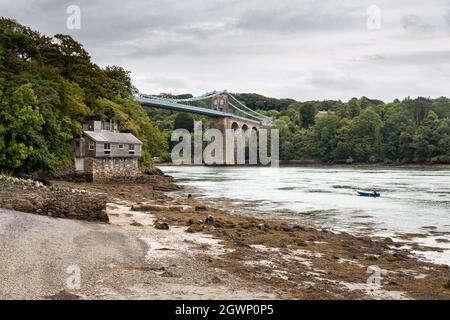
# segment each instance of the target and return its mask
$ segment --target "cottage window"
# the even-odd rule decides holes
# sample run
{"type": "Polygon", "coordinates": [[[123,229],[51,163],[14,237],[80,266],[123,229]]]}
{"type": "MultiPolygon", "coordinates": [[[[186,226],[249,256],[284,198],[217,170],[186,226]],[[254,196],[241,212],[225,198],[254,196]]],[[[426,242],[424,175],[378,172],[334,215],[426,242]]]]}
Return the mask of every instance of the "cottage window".
{"type": "Polygon", "coordinates": [[[129,147],[129,152],[128,150],[129,154],[135,154],[135,146],[134,144],[130,144],[129,147]]]}
{"type": "Polygon", "coordinates": [[[89,142],[89,150],[95,150],[95,142],[89,142]]]}
{"type": "Polygon", "coordinates": [[[111,148],[110,143],[104,143],[104,154],[111,154],[111,148]]]}
{"type": "Polygon", "coordinates": [[[119,149],[123,149],[124,147],[124,145],[123,144],[119,144],[119,149]]]}
{"type": "Polygon", "coordinates": [[[81,142],[77,141],[75,143],[76,148],[79,148],[80,147],[80,143],[81,142]]]}

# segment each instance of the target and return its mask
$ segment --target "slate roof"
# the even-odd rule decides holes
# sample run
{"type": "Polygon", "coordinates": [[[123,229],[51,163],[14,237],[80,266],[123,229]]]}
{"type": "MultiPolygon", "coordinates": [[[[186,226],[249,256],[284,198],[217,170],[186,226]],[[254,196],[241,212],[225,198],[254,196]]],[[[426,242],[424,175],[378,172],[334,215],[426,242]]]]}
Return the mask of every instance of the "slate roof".
{"type": "Polygon", "coordinates": [[[102,130],[100,131],[84,131],[85,134],[96,142],[107,142],[114,143],[135,144],[144,144],[132,134],[130,133],[126,133],[114,132],[106,130],[102,130]]]}

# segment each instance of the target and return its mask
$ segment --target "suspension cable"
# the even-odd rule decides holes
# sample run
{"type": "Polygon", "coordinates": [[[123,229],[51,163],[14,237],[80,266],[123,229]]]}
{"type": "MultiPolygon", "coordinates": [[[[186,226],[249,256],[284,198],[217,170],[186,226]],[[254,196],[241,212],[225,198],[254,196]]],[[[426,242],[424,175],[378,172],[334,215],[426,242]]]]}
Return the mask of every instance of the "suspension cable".
{"type": "Polygon", "coordinates": [[[237,110],[245,114],[246,115],[251,117],[260,121],[269,118],[264,115],[253,110],[240,101],[230,93],[225,90],[223,91],[214,91],[200,96],[182,99],[171,98],[167,98],[159,96],[143,94],[141,92],[137,95],[145,98],[158,100],[163,101],[169,101],[177,103],[180,102],[193,102],[205,100],[221,95],[226,94],[243,108],[248,111],[245,111],[228,101],[228,104],[237,110]]]}
{"type": "Polygon", "coordinates": [[[244,108],[248,110],[253,113],[257,114],[260,117],[267,118],[267,116],[265,116],[251,109],[241,102],[230,93],[227,94],[230,96],[230,97],[244,108]]]}
{"type": "Polygon", "coordinates": [[[253,118],[258,120],[262,120],[263,119],[259,118],[256,116],[239,108],[230,102],[228,102],[228,104],[237,110],[253,118]]]}

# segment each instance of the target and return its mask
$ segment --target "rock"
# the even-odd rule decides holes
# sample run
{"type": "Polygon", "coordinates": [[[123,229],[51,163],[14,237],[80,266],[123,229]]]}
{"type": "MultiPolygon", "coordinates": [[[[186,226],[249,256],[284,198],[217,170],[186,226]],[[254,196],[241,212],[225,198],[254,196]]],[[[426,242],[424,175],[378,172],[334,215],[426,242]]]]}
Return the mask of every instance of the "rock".
{"type": "Polygon", "coordinates": [[[289,232],[291,232],[295,230],[291,227],[287,225],[283,225],[280,227],[282,231],[289,232]]]}
{"type": "Polygon", "coordinates": [[[190,225],[186,231],[186,232],[190,233],[194,233],[199,232],[203,230],[202,226],[199,224],[195,223],[191,225],[190,225]]]}
{"type": "Polygon", "coordinates": [[[406,253],[400,252],[395,252],[393,255],[393,257],[397,258],[399,260],[404,260],[408,259],[408,255],[406,253]]]}
{"type": "Polygon", "coordinates": [[[81,298],[82,297],[75,294],[70,293],[64,290],[63,290],[58,293],[54,295],[46,297],[47,299],[52,300],[80,300],[81,298]]]}
{"type": "Polygon", "coordinates": [[[450,290],[450,280],[448,280],[444,286],[445,289],[450,290]]]}
{"type": "Polygon", "coordinates": [[[397,261],[400,260],[393,255],[388,253],[383,253],[380,257],[380,259],[385,260],[391,262],[397,261]]]}
{"type": "Polygon", "coordinates": [[[159,205],[145,204],[135,204],[137,205],[133,205],[131,208],[132,211],[143,211],[141,212],[150,211],[161,211],[165,208],[164,207],[159,205]]]}
{"type": "Polygon", "coordinates": [[[224,228],[224,224],[222,222],[215,220],[214,223],[214,227],[222,229],[224,228]]]}
{"type": "Polygon", "coordinates": [[[31,213],[34,211],[34,207],[30,200],[24,199],[16,199],[15,203],[13,205],[14,210],[20,211],[23,212],[31,213]]]}
{"type": "Polygon", "coordinates": [[[179,277],[173,273],[174,272],[168,271],[163,272],[160,276],[163,277],[179,277]]]}
{"type": "Polygon", "coordinates": [[[223,279],[222,281],[219,277],[215,276],[211,279],[211,280],[210,282],[214,284],[219,284],[223,283],[223,279]]]}
{"type": "Polygon", "coordinates": [[[371,246],[373,243],[372,239],[371,239],[368,237],[359,237],[361,238],[357,238],[365,244],[371,246]]]}
{"type": "Polygon", "coordinates": [[[169,230],[169,226],[166,222],[162,222],[162,221],[157,220],[154,222],[154,226],[156,229],[165,230],[169,230]]]}
{"type": "Polygon", "coordinates": [[[225,227],[226,228],[232,229],[236,227],[236,224],[233,222],[228,222],[224,225],[225,227]]]}
{"type": "Polygon", "coordinates": [[[208,208],[204,205],[199,205],[195,207],[195,211],[206,211],[207,209],[208,208]]]}
{"type": "Polygon", "coordinates": [[[383,240],[388,243],[392,243],[395,242],[391,239],[393,238],[387,237],[383,240]]]}
{"type": "Polygon", "coordinates": [[[167,209],[170,211],[175,212],[180,212],[184,210],[184,207],[181,205],[173,205],[171,207],[170,205],[167,209]]]}
{"type": "Polygon", "coordinates": [[[133,221],[133,222],[129,224],[132,226],[140,226],[138,227],[143,226],[142,224],[135,221],[133,221]]]}
{"type": "Polygon", "coordinates": [[[305,231],[306,230],[305,227],[304,227],[300,225],[295,225],[292,227],[296,230],[301,231],[305,231]]]}
{"type": "Polygon", "coordinates": [[[308,244],[304,241],[300,239],[295,239],[294,242],[295,244],[301,247],[306,247],[307,245],[308,244]]]}
{"type": "MultiPolygon", "coordinates": [[[[370,255],[365,257],[365,260],[369,261],[374,262],[378,261],[378,258],[376,256],[370,255]]],[[[393,261],[396,259],[393,259],[392,255],[388,254],[384,254],[379,258],[387,258],[385,259],[389,261],[393,261]]]]}
{"type": "Polygon", "coordinates": [[[207,225],[213,225],[214,223],[214,219],[212,215],[208,215],[208,217],[206,218],[204,223],[207,225]]]}
{"type": "Polygon", "coordinates": [[[266,231],[267,227],[268,226],[264,223],[260,223],[262,224],[258,224],[257,228],[258,226],[258,230],[259,229],[262,231],[266,231]]]}
{"type": "Polygon", "coordinates": [[[250,246],[247,241],[246,241],[242,239],[232,239],[232,240],[236,245],[244,247],[250,248],[250,246]]]}

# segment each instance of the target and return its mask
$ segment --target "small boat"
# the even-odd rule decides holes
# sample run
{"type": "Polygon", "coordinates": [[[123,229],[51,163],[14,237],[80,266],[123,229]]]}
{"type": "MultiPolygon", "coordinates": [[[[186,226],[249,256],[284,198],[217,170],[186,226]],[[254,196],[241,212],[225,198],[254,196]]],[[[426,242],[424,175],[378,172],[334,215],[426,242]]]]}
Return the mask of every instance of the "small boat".
{"type": "Polygon", "coordinates": [[[376,192],[377,191],[365,192],[357,191],[358,195],[361,196],[368,197],[372,197],[377,198],[375,197],[380,197],[380,193],[376,192]]]}

